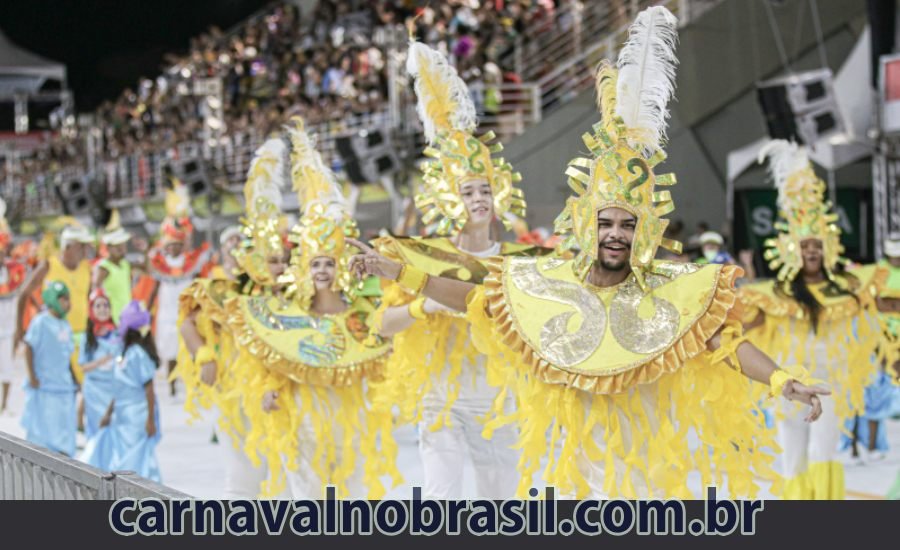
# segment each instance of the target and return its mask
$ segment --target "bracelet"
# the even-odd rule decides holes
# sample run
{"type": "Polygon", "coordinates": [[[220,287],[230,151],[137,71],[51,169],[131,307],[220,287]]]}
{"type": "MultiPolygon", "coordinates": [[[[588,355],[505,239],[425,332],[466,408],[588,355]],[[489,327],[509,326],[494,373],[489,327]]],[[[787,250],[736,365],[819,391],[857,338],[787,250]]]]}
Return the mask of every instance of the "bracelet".
{"type": "Polygon", "coordinates": [[[419,297],[413,301],[409,304],[408,309],[410,316],[416,319],[421,320],[426,319],[427,315],[424,310],[424,297],[419,297]]]}
{"type": "Polygon", "coordinates": [[[213,350],[209,347],[205,345],[198,349],[196,354],[194,360],[195,365],[202,365],[207,363],[216,361],[216,356],[213,350]]]}
{"type": "Polygon", "coordinates": [[[403,264],[399,275],[396,281],[398,284],[415,295],[419,295],[427,283],[428,277],[426,273],[407,264],[403,264]]]}
{"type": "Polygon", "coordinates": [[[772,373],[769,381],[770,389],[770,396],[774,396],[781,395],[787,382],[793,379],[788,373],[780,369],[772,373]]]}

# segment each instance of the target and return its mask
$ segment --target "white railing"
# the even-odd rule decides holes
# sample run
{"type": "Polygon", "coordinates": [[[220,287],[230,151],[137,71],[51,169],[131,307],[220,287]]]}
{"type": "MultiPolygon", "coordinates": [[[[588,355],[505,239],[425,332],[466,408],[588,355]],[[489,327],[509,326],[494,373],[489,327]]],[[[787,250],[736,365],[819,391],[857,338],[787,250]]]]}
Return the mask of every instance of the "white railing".
{"type": "Polygon", "coordinates": [[[169,500],[190,499],[188,495],[128,472],[107,473],[81,462],[38,446],[0,431],[0,500],[115,500],[128,497],[137,499],[154,498],[169,500]]]}
{"type": "MultiPolygon", "coordinates": [[[[541,90],[541,109],[544,114],[564,105],[583,91],[594,86],[594,70],[603,59],[614,60],[621,45],[626,41],[630,18],[617,28],[609,30],[589,44],[584,47],[581,53],[555,65],[553,69],[536,81],[541,90]]],[[[687,25],[706,11],[724,0],[673,0],[651,1],[642,0],[641,2],[630,2],[640,9],[652,5],[664,5],[678,18],[680,27],[687,25]]]]}

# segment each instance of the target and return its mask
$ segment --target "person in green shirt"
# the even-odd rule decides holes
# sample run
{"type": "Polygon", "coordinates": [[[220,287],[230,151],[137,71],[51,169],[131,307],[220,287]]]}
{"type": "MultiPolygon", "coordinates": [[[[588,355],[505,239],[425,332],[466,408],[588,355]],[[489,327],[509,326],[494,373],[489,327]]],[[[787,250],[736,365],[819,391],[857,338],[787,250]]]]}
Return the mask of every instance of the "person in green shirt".
{"type": "Polygon", "coordinates": [[[94,273],[93,288],[102,288],[109,298],[112,318],[114,322],[118,324],[121,311],[132,299],[132,266],[126,258],[127,244],[132,236],[120,226],[111,231],[107,232],[100,238],[107,250],[107,256],[97,264],[94,273]]]}

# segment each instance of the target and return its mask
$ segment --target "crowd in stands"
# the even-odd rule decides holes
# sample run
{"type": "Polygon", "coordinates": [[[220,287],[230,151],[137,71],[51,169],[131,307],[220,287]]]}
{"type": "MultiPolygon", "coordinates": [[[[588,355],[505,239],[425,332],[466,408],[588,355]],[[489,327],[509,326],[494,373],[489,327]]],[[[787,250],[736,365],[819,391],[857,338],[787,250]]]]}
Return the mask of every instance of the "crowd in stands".
{"type": "Polygon", "coordinates": [[[309,125],[338,123],[352,115],[375,112],[384,107],[388,94],[387,58],[391,47],[402,51],[409,32],[446,53],[468,83],[484,83],[486,87],[475,86],[476,104],[482,114],[496,114],[503,99],[496,84],[522,81],[515,71],[513,50],[519,44],[555,27],[570,29],[576,22],[573,18],[583,6],[578,0],[453,0],[434,2],[407,0],[320,0],[313,11],[302,13],[294,2],[278,2],[228,33],[215,28],[191,40],[187,53],[166,55],[164,71],[156,78],[143,78],[116,99],[102,103],[90,116],[95,139],[91,151],[87,150],[84,132],[53,138],[49,146],[17,164],[15,178],[27,191],[65,167],[86,170],[90,156],[100,171],[122,157],[154,155],[173,156],[177,145],[203,137],[202,98],[190,93],[196,81],[206,78],[220,78],[223,86],[223,123],[226,136],[244,132],[262,136],[282,125],[292,115],[302,115],[309,125]]]}

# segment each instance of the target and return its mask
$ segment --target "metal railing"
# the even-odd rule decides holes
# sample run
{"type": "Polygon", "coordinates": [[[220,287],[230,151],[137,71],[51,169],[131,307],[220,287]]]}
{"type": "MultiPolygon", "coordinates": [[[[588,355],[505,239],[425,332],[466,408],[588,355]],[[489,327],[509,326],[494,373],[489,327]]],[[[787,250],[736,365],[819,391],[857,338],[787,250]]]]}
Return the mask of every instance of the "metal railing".
{"type": "Polygon", "coordinates": [[[122,472],[108,473],[68,457],[48,450],[0,431],[0,500],[116,500],[122,498],[154,498],[170,500],[192,498],[186,494],[138,476],[132,472],[122,472]]]}
{"type": "MultiPolygon", "coordinates": [[[[581,92],[592,87],[594,83],[594,70],[603,59],[614,60],[620,47],[626,40],[631,18],[616,29],[608,30],[598,39],[583,48],[581,53],[555,65],[554,69],[542,76],[537,83],[541,90],[541,109],[544,115],[567,103],[581,92]]],[[[683,27],[723,0],[672,0],[650,1],[643,0],[639,2],[632,2],[636,8],[642,9],[650,5],[661,5],[666,7],[679,19],[679,25],[683,27]]]]}

